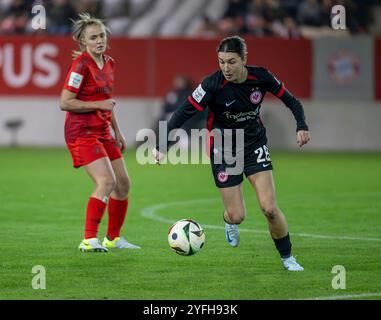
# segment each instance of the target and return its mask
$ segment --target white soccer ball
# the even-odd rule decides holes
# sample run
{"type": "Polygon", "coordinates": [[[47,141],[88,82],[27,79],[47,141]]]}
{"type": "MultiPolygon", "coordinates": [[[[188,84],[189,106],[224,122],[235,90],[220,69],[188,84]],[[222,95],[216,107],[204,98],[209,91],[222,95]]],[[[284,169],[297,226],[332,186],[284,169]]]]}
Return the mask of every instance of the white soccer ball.
{"type": "Polygon", "coordinates": [[[205,241],[205,234],[201,226],[195,221],[191,219],[184,219],[179,221],[178,221],[172,225],[168,232],[168,241],[170,246],[176,253],[180,255],[189,256],[194,254],[201,250],[204,245],[205,241]]]}

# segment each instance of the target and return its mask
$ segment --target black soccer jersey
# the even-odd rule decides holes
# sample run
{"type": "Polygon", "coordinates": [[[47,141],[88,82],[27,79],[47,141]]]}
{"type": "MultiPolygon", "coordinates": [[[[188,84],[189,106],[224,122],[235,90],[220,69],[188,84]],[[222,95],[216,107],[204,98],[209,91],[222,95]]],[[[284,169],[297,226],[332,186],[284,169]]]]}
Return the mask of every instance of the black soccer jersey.
{"type": "Polygon", "coordinates": [[[255,143],[266,135],[266,131],[261,121],[259,116],[261,104],[267,92],[269,92],[281,99],[284,103],[292,112],[296,120],[297,126],[297,130],[308,130],[302,105],[285,87],[286,86],[267,70],[261,67],[246,66],[248,73],[246,81],[239,83],[228,82],[224,77],[222,71],[218,71],[207,77],[201,83],[188,98],[176,111],[168,122],[168,132],[182,126],[184,122],[198,112],[208,108],[209,112],[207,126],[209,130],[216,129],[244,129],[245,147],[255,143]]]}

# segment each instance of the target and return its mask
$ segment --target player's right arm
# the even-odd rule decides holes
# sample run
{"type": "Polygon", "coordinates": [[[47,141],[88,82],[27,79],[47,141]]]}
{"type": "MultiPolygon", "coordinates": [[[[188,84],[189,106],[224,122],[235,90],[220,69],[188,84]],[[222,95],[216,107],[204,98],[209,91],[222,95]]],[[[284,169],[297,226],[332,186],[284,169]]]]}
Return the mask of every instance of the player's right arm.
{"type": "Polygon", "coordinates": [[[61,110],[66,111],[78,113],[84,113],[91,112],[97,110],[112,110],[115,104],[115,100],[111,99],[99,101],[83,101],[77,98],[87,80],[89,73],[87,69],[88,62],[88,58],[80,55],[76,57],[72,64],[70,69],[66,77],[62,92],[61,93],[60,106],[61,110]]]}
{"type": "Polygon", "coordinates": [[[60,107],[62,111],[67,111],[71,112],[82,113],[91,112],[97,110],[112,110],[115,104],[115,100],[111,99],[99,101],[84,101],[77,99],[77,93],[70,91],[66,89],[63,89],[61,95],[60,103],[60,107]]]}
{"type": "Polygon", "coordinates": [[[212,99],[216,90],[217,86],[219,82],[219,77],[217,73],[216,73],[204,79],[188,98],[178,107],[169,120],[167,126],[167,136],[160,137],[158,146],[153,150],[153,153],[157,163],[159,163],[162,158],[167,151],[170,145],[168,138],[171,131],[180,128],[186,121],[200,112],[204,111],[209,103],[212,99]]]}

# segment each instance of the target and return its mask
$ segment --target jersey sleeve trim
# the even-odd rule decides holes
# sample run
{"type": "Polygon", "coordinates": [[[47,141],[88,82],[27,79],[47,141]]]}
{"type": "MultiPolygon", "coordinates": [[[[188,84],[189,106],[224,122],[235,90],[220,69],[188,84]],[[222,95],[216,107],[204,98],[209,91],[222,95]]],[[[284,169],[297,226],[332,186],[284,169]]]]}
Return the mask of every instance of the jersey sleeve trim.
{"type": "Polygon", "coordinates": [[[188,100],[197,110],[201,112],[205,110],[190,96],[188,96],[188,100]]]}
{"type": "Polygon", "coordinates": [[[247,80],[258,80],[258,78],[252,75],[248,74],[247,76],[247,80]]]}
{"type": "Polygon", "coordinates": [[[285,91],[285,87],[283,82],[282,85],[282,86],[279,92],[278,92],[276,96],[279,98],[282,96],[285,91]]]}

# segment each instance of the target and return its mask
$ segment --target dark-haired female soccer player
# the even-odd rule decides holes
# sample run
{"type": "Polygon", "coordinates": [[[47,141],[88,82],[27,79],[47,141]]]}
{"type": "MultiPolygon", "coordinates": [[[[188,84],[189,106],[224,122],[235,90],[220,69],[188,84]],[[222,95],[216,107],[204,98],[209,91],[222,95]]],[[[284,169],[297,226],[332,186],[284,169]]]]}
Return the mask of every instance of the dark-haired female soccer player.
{"type": "Polygon", "coordinates": [[[77,168],[83,166],[96,185],[87,205],[84,238],[78,248],[83,252],[106,252],[111,248],[139,248],[138,246],[128,243],[120,234],[127,212],[130,181],[124,160],[121,152],[126,148],[126,141],[119,128],[115,114],[113,110],[115,103],[112,97],[114,78],[114,60],[109,56],[104,54],[107,48],[107,29],[101,20],[94,18],[87,14],[80,14],[80,18],[74,22],[74,39],[78,42],[81,51],[74,60],[68,73],[61,95],[60,108],[67,112],[65,126],[65,139],[73,159],[73,166],[77,168]],[[98,228],[107,206],[108,206],[108,223],[107,234],[101,244],[98,238],[98,228]],[[110,134],[110,124],[114,131],[115,137],[110,134]]]}
{"type": "MultiPolygon", "coordinates": [[[[208,129],[213,131],[220,130],[223,138],[228,129],[233,129],[233,136],[236,129],[244,129],[243,162],[243,169],[241,173],[235,174],[229,174],[232,164],[226,160],[227,154],[221,144],[216,145],[216,139],[211,142],[210,149],[212,170],[216,186],[218,187],[223,201],[226,239],[232,247],[238,247],[240,239],[238,225],[244,220],[246,215],[242,189],[243,173],[254,189],[262,211],[267,219],[270,234],[281,257],[284,268],[291,271],[302,271],[303,267],[297,262],[291,251],[291,243],[286,220],[276,201],[275,191],[270,154],[267,144],[266,130],[261,121],[259,115],[260,106],[267,91],[278,97],[290,109],[296,120],[296,142],[301,147],[311,139],[301,103],[286,89],[284,84],[276,78],[265,68],[246,65],[247,59],[247,48],[244,40],[236,35],[222,40],[217,50],[220,70],[205,78],[202,82],[181,106],[176,111],[168,122],[168,132],[181,126],[189,118],[208,107],[209,108],[208,129]],[[218,154],[222,154],[222,161],[215,161],[218,154]]],[[[158,164],[166,151],[165,147],[168,141],[164,141],[153,152],[158,164]]]]}

